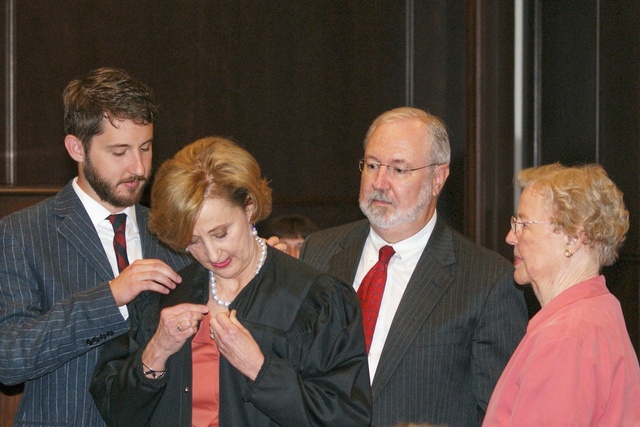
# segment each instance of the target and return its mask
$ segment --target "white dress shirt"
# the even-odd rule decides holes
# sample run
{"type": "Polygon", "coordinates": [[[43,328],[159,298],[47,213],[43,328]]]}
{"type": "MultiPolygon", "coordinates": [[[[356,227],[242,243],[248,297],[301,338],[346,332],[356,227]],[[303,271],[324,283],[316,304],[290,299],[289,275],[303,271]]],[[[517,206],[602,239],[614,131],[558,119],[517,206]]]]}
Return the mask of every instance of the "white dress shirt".
{"type": "MultiPolygon", "coordinates": [[[[393,320],[407,285],[427,244],[435,225],[437,215],[434,211],[433,217],[418,233],[402,241],[391,245],[396,252],[391,259],[388,267],[386,284],[368,358],[371,383],[373,381],[383,348],[393,320]]],[[[390,244],[385,241],[371,229],[365,244],[354,280],[354,289],[357,291],[366,274],[378,260],[380,247],[390,244]]]]}
{"type": "MultiPolygon", "coordinates": [[[[77,176],[73,181],[72,185],[74,190],[80,199],[94,226],[102,244],[112,269],[115,278],[119,273],[116,256],[113,246],[114,232],[113,227],[107,217],[112,213],[83,191],[77,183],[77,176]]],[[[142,259],[142,251],[140,235],[137,223],[136,211],[134,206],[130,206],[121,211],[127,215],[126,227],[127,257],[130,263],[138,259],[142,259]]],[[[128,319],[128,311],[126,305],[119,307],[124,318],[128,319]]]]}

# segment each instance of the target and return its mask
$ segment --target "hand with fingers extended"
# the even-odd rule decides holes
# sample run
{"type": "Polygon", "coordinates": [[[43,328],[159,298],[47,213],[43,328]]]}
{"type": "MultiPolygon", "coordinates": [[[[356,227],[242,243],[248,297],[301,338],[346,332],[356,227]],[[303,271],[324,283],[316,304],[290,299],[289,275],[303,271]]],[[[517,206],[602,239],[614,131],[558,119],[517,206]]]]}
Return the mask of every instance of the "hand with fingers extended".
{"type": "Polygon", "coordinates": [[[210,324],[210,334],[216,343],[221,354],[226,357],[229,362],[244,375],[253,381],[257,376],[264,362],[264,356],[257,343],[246,328],[239,322],[236,316],[236,309],[229,312],[220,313],[211,319],[210,324]]]}
{"type": "Polygon", "coordinates": [[[149,367],[153,366],[154,370],[163,370],[166,362],[169,357],[179,351],[187,340],[190,337],[196,333],[200,323],[210,309],[205,305],[186,303],[166,308],[161,311],[159,323],[155,333],[149,342],[143,353],[142,358],[143,363],[149,367]]]}
{"type": "Polygon", "coordinates": [[[170,267],[162,261],[157,259],[141,259],[135,261],[121,272],[117,277],[110,282],[111,290],[118,306],[122,306],[127,304],[143,291],[153,291],[164,294],[168,294],[170,290],[175,289],[176,285],[182,281],[181,277],[170,267]]]}

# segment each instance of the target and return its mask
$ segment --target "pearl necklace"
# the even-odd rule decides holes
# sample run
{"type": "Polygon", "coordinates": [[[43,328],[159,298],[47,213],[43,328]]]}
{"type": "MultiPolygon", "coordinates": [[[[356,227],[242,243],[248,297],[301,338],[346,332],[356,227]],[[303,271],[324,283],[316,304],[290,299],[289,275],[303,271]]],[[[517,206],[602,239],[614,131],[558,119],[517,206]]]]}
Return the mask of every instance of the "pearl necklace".
{"type": "MultiPolygon", "coordinates": [[[[263,239],[258,236],[257,231],[254,226],[252,233],[260,249],[260,259],[259,259],[254,277],[258,274],[266,259],[267,253],[267,248],[266,244],[263,239]]],[[[221,306],[228,308],[232,301],[224,301],[219,298],[217,294],[217,290],[215,276],[213,271],[209,270],[209,287],[211,296],[216,303],[221,306]]]]}

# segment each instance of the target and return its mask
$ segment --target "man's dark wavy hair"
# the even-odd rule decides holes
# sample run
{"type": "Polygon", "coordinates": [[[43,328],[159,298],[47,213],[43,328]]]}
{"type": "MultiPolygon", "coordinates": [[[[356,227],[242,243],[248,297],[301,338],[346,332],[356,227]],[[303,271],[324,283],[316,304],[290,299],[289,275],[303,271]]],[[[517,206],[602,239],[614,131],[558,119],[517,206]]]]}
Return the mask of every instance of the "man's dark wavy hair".
{"type": "Polygon", "coordinates": [[[107,118],[115,127],[120,120],[129,120],[136,124],[146,125],[154,122],[157,110],[152,90],[145,84],[133,78],[121,69],[102,67],[94,70],[84,77],[74,79],[68,84],[63,93],[64,111],[64,126],[65,134],[75,135],[83,144],[88,149],[92,137],[103,132],[103,118],[107,118]]]}

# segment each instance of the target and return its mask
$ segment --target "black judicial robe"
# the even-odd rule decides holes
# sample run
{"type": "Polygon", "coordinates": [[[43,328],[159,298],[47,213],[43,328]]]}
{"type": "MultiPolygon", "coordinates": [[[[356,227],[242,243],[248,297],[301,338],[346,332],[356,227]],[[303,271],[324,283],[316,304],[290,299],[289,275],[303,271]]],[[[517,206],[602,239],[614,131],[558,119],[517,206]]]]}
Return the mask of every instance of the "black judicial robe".
{"type": "MultiPolygon", "coordinates": [[[[239,372],[221,355],[220,360],[220,426],[366,426],[370,424],[371,410],[370,383],[359,302],[353,288],[336,278],[317,271],[300,261],[272,248],[268,248],[268,255],[262,268],[231,304],[229,308],[237,310],[237,317],[258,343],[265,357],[265,362],[255,381],[251,381],[239,372]]],[[[181,350],[168,359],[165,376],[160,379],[147,379],[142,372],[141,354],[158,327],[160,309],[185,302],[206,304],[208,297],[208,270],[195,262],[179,272],[184,281],[168,295],[146,292],[129,305],[131,332],[104,344],[92,381],[91,393],[108,425],[121,427],[132,426],[191,426],[191,338],[187,341],[181,350]]]]}

